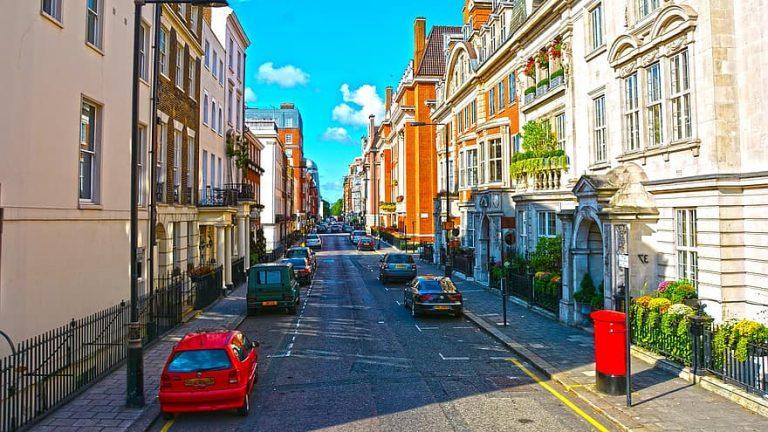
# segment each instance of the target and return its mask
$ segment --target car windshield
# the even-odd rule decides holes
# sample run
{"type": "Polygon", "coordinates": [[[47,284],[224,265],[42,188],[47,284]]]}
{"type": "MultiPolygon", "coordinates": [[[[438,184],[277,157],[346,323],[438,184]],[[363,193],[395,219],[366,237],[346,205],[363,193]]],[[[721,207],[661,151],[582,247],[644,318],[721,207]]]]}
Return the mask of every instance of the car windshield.
{"type": "Polygon", "coordinates": [[[431,279],[423,280],[419,282],[419,292],[432,293],[438,292],[453,293],[457,291],[455,286],[450,279],[444,278],[439,280],[431,279]]]}
{"type": "Polygon", "coordinates": [[[306,258],[309,256],[309,252],[305,249],[292,249],[287,252],[286,257],[289,258],[306,258]]]}
{"type": "Polygon", "coordinates": [[[302,258],[293,258],[289,259],[281,260],[284,262],[290,263],[294,265],[294,267],[305,267],[307,266],[306,259],[302,258]]]}
{"type": "Polygon", "coordinates": [[[230,360],[226,352],[222,349],[214,349],[212,350],[195,350],[178,352],[173,358],[168,366],[168,372],[184,373],[210,371],[230,369],[231,365],[230,360]]]}
{"type": "Polygon", "coordinates": [[[307,236],[307,239],[310,240],[317,240],[319,238],[318,235],[314,234],[311,234],[307,236]]]}
{"type": "Polygon", "coordinates": [[[353,235],[356,236],[362,236],[366,235],[365,231],[357,230],[359,231],[354,231],[353,235]]]}
{"type": "Polygon", "coordinates": [[[396,254],[394,255],[388,255],[386,259],[387,264],[388,263],[396,263],[394,264],[403,263],[414,263],[414,259],[411,255],[401,254],[396,254]]]}

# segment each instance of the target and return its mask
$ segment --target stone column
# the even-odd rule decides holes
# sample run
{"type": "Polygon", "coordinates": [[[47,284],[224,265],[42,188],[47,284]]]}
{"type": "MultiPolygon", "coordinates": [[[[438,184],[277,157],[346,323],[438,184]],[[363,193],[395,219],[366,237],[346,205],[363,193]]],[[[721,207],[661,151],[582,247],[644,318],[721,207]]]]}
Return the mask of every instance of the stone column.
{"type": "Polygon", "coordinates": [[[225,264],[226,258],[225,249],[226,251],[225,228],[222,226],[215,226],[217,243],[216,248],[216,257],[217,265],[222,266],[226,275],[226,270],[227,266],[225,264]]]}
{"type": "Polygon", "coordinates": [[[243,224],[242,233],[244,246],[242,250],[244,254],[244,271],[247,272],[250,267],[250,241],[251,237],[250,224],[250,219],[247,212],[243,218],[243,224]]]}
{"type": "Polygon", "coordinates": [[[224,258],[224,280],[226,288],[232,289],[233,285],[232,278],[232,263],[233,259],[232,230],[233,229],[232,225],[229,225],[224,228],[225,233],[224,258]]]}
{"type": "Polygon", "coordinates": [[[574,212],[571,210],[562,210],[557,214],[561,222],[563,243],[562,252],[562,269],[561,273],[562,295],[559,308],[559,317],[560,321],[570,324],[574,323],[575,317],[575,306],[573,301],[574,285],[578,281],[574,281],[573,272],[573,255],[571,249],[574,228],[573,226],[574,212]]]}

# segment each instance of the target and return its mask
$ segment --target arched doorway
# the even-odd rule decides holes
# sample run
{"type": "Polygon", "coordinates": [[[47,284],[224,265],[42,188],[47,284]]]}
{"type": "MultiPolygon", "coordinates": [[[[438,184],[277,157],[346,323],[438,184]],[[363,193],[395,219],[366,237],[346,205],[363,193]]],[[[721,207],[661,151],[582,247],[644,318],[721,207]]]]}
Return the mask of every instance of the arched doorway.
{"type": "Polygon", "coordinates": [[[163,277],[170,273],[171,269],[171,265],[172,251],[170,247],[167,232],[164,226],[160,223],[157,223],[155,230],[155,236],[157,244],[157,247],[155,251],[156,255],[154,261],[156,264],[155,273],[156,277],[163,277]]]}
{"type": "Polygon", "coordinates": [[[581,283],[586,273],[589,275],[595,287],[597,293],[603,292],[604,274],[605,267],[604,254],[604,248],[601,224],[590,216],[582,218],[574,237],[574,242],[571,252],[573,259],[573,292],[577,292],[581,290],[581,283]]]}

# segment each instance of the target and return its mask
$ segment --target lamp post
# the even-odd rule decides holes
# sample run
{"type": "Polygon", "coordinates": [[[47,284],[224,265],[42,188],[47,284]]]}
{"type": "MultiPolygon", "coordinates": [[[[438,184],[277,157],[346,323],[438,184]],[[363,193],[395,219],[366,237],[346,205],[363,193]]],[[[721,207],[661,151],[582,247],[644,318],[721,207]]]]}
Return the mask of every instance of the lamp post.
{"type": "Polygon", "coordinates": [[[142,8],[145,4],[170,4],[187,3],[196,6],[217,7],[228,6],[227,0],[134,0],[134,34],[131,113],[131,125],[132,137],[131,141],[130,192],[130,264],[130,322],[128,330],[127,383],[126,403],[130,407],[140,408],[145,405],[143,378],[143,351],[138,306],[138,265],[137,261],[138,237],[138,195],[139,187],[138,170],[140,133],[139,128],[139,104],[140,50],[142,42],[140,37],[142,8]]]}
{"type": "Polygon", "coordinates": [[[445,271],[445,275],[449,277],[452,275],[452,258],[448,242],[450,221],[452,221],[450,205],[450,192],[449,161],[449,142],[448,129],[446,124],[438,123],[414,122],[410,122],[411,127],[436,126],[443,126],[444,145],[445,155],[445,177],[446,215],[446,223],[443,228],[445,240],[446,258],[445,271]]]}
{"type": "MultiPolygon", "coordinates": [[[[370,150],[372,157],[372,162],[371,166],[373,178],[372,183],[373,190],[372,191],[372,206],[374,213],[374,219],[373,226],[378,227],[379,206],[378,201],[378,186],[376,176],[376,170],[377,163],[376,159],[378,151],[375,147],[370,150]]],[[[381,249],[380,248],[380,244],[381,236],[379,232],[379,236],[377,248],[381,249]]],[[[372,231],[373,234],[373,228],[372,231]]]]}

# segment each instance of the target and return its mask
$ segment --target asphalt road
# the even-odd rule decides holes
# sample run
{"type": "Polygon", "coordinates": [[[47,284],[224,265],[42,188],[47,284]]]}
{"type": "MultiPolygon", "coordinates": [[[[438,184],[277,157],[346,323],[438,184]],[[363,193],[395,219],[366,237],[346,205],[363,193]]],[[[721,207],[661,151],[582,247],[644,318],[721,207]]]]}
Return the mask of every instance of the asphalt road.
{"type": "MultiPolygon", "coordinates": [[[[402,285],[381,285],[377,278],[378,253],[354,251],[346,235],[325,235],[323,251],[319,253],[319,267],[312,286],[304,290],[304,307],[297,317],[274,313],[248,318],[240,327],[252,339],[260,341],[260,379],[252,397],[253,410],[245,419],[229,412],[181,415],[171,421],[159,421],[151,427],[153,431],[306,431],[313,430],[372,431],[583,431],[600,428],[589,423],[579,411],[608,428],[613,427],[607,420],[575,402],[561,400],[525,373],[515,362],[519,360],[503,346],[465,319],[433,317],[415,318],[401,305],[402,285]]],[[[567,391],[550,382],[550,389],[568,398],[567,391]]]]}

